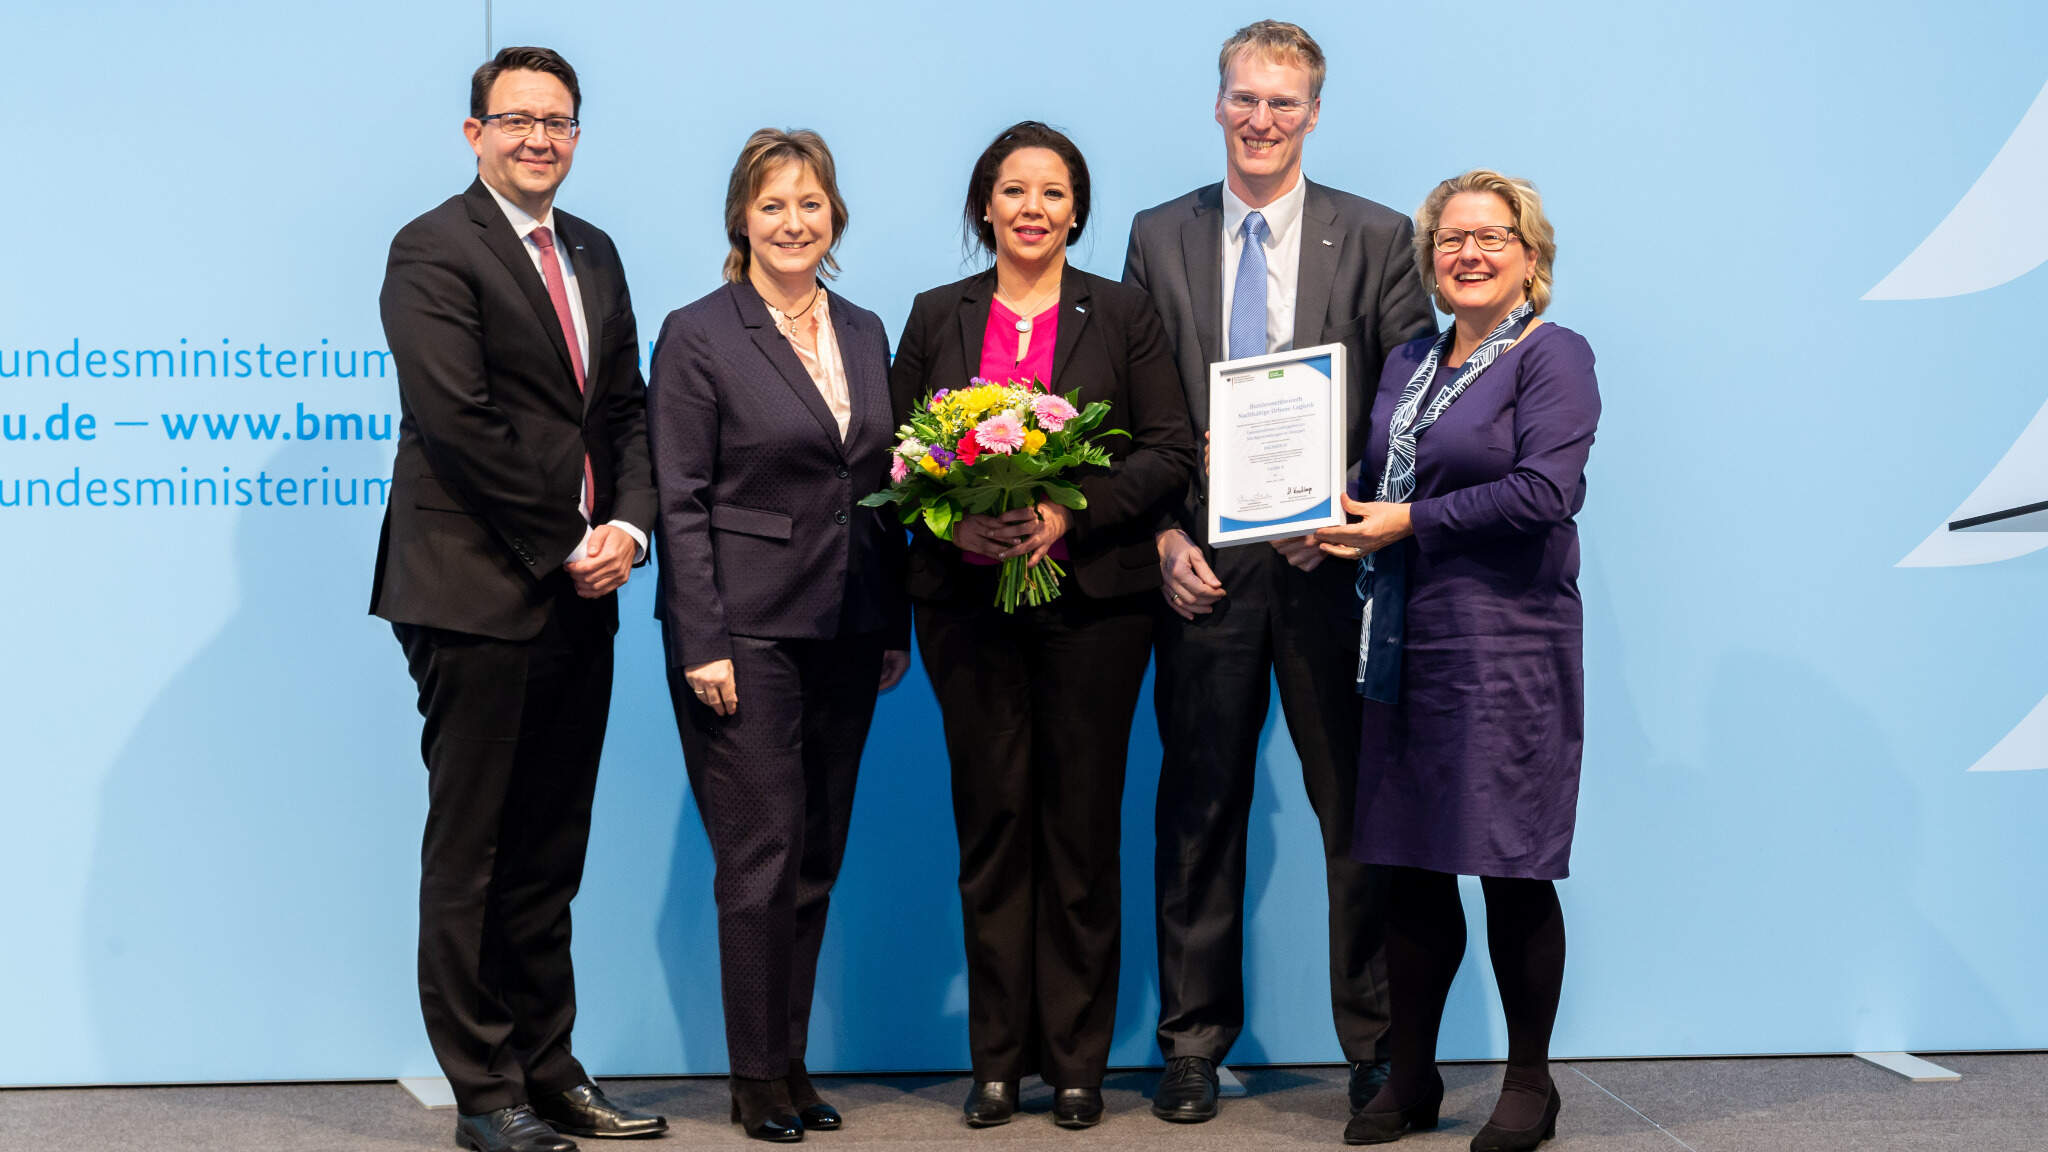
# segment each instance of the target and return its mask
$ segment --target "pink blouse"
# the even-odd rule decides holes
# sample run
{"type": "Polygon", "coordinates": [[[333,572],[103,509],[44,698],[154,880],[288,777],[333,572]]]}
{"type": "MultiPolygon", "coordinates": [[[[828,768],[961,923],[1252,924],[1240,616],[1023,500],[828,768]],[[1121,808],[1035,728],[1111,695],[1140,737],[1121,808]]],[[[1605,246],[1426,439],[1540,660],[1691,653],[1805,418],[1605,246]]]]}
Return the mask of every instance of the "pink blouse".
{"type": "Polygon", "coordinates": [[[999,383],[1036,380],[1041,387],[1050,387],[1057,333],[1058,307],[1057,303],[1032,318],[1029,346],[1021,360],[1016,353],[1023,334],[1016,329],[1018,315],[998,301],[992,299],[978,374],[983,379],[999,383]]]}
{"type": "MultiPolygon", "coordinates": [[[[1057,334],[1058,308],[1057,302],[1032,318],[1029,346],[1021,359],[1017,354],[1022,335],[1016,327],[1018,314],[992,298],[978,374],[982,379],[998,383],[1017,381],[1034,381],[1043,389],[1050,389],[1057,334]]],[[[1049,558],[1063,561],[1069,558],[1064,538],[1054,542],[1048,551],[1049,558]]],[[[963,560],[972,565],[991,566],[998,562],[981,555],[962,551],[963,560]]]]}

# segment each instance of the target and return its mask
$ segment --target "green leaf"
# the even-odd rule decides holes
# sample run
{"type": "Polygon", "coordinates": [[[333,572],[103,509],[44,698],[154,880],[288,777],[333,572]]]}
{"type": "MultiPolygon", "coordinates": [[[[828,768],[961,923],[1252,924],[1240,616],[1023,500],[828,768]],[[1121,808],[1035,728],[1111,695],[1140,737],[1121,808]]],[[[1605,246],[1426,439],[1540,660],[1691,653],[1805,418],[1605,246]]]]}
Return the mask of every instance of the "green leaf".
{"type": "Polygon", "coordinates": [[[1044,486],[1043,493],[1046,498],[1069,509],[1078,510],[1085,509],[1088,505],[1086,498],[1079,488],[1067,483],[1052,483],[1044,486]]]}
{"type": "Polygon", "coordinates": [[[941,540],[950,541],[952,537],[952,529],[957,519],[956,511],[950,501],[940,500],[926,505],[923,511],[924,521],[934,536],[941,540]]]}

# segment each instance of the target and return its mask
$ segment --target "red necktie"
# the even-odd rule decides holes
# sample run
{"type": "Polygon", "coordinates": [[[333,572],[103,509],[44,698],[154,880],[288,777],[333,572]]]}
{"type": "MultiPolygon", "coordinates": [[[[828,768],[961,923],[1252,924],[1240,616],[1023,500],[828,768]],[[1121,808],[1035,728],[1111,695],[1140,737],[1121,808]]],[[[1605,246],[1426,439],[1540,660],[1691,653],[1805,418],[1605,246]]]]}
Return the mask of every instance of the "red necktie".
{"type": "MultiPolygon", "coordinates": [[[[549,296],[566,341],[580,395],[585,389],[585,366],[564,279],[551,232],[546,226],[534,228],[530,234],[541,251],[541,269],[549,296]]],[[[583,460],[584,475],[582,509],[586,522],[592,518],[594,497],[594,476],[587,451],[583,460]]]]}

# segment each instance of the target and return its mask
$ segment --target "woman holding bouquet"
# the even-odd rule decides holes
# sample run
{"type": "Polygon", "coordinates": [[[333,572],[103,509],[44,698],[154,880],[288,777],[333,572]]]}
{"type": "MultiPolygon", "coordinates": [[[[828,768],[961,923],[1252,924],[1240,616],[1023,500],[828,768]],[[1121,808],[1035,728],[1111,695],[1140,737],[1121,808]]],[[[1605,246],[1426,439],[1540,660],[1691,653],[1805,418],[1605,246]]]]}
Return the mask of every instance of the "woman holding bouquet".
{"type": "Polygon", "coordinates": [[[1109,403],[1106,425],[1130,435],[1102,437],[1112,463],[1078,478],[1086,506],[1074,510],[1046,499],[1014,510],[963,517],[945,542],[919,527],[911,545],[909,582],[920,649],[943,714],[961,862],[959,876],[967,951],[970,1045],[975,1084],[963,1109],[970,1126],[998,1125],[1012,1118],[1022,1077],[1036,1072],[1056,1088],[1055,1122],[1085,1128],[1102,1117],[1101,1087],[1114,1021],[1120,922],[1118,846],[1127,739],[1150,645],[1151,603],[1160,581],[1152,535],[1190,480],[1196,457],[1179,382],[1153,306],[1142,292],[1070,267],[1064,255],[1088,223],[1090,175],[1078,148],[1061,132],[1029,120],[1002,131],[972,167],[964,211],[966,230],[994,260],[990,270],[917,296],[900,342],[890,381],[899,419],[934,391],[965,388],[971,379],[1034,381],[1081,404],[1109,403]],[[1007,612],[995,606],[1000,560],[1060,561],[1068,572],[1057,599],[1007,612]]]}
{"type": "Polygon", "coordinates": [[[829,897],[844,851],[858,765],[877,696],[908,668],[908,607],[901,594],[903,533],[889,517],[855,503],[886,483],[893,427],[885,332],[877,316],[827,292],[820,278],[837,268],[831,254],[848,222],[830,153],[815,132],[759,130],[749,138],[731,174],[724,223],[730,245],[722,287],[667,317],[654,352],[649,427],[660,497],[660,567],[657,595],[673,705],[692,787],[713,851],[733,1116],[752,1138],[787,1141],[842,1123],[811,1085],[804,1058],[814,979],[829,897]]]}

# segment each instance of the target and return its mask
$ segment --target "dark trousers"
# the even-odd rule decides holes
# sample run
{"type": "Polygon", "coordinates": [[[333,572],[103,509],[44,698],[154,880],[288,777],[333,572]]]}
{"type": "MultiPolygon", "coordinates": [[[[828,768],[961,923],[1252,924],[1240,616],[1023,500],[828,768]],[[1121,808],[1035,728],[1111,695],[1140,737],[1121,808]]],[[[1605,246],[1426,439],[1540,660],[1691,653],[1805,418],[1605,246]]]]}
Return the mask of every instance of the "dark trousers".
{"type": "Polygon", "coordinates": [[[804,1057],[818,960],[830,897],[845,852],[859,763],[875,706],[884,643],[879,634],[824,640],[732,639],[737,711],[725,718],[697,700],[679,667],[667,671],[671,696],[692,788],[712,848],[726,1034],[732,1075],[777,1080],[804,1057]]]}
{"type": "Polygon", "coordinates": [[[1348,1061],[1382,1059],[1388,1012],[1384,956],[1384,874],[1349,858],[1361,719],[1360,700],[1354,689],[1358,623],[1337,609],[1355,565],[1328,562],[1313,574],[1289,566],[1268,544],[1259,543],[1218,550],[1212,564],[1228,594],[1216,612],[1187,623],[1160,604],[1154,698],[1164,755],[1157,797],[1155,867],[1161,1006],[1158,1040],[1165,1057],[1199,1056],[1222,1062],[1242,1029],[1245,1013],[1242,970],[1247,836],[1260,734],[1269,710],[1269,676],[1277,681],[1283,713],[1301,763],[1307,795],[1320,825],[1328,891],[1331,1001],[1338,1039],[1348,1061]]]}
{"type": "Polygon", "coordinates": [[[417,689],[430,802],[422,844],[418,975],[423,1015],[431,1044],[463,1113],[482,1113],[580,1085],[588,1077],[569,1049],[575,1014],[570,905],[581,881],[612,680],[612,638],[593,605],[576,599],[565,582],[542,631],[530,641],[510,642],[413,625],[394,625],[417,689]]]}
{"type": "Polygon", "coordinates": [[[942,712],[951,770],[968,975],[970,1056],[976,1080],[1013,1081],[1037,1072],[1059,1087],[1097,1087],[1104,1077],[1114,1026],[1119,956],[1121,799],[1130,728],[1149,652],[1152,617],[1144,596],[1097,600],[1082,595],[1070,580],[1061,598],[1008,616],[992,607],[994,569],[962,579],[955,598],[916,606],[919,647],[942,712]]]}

